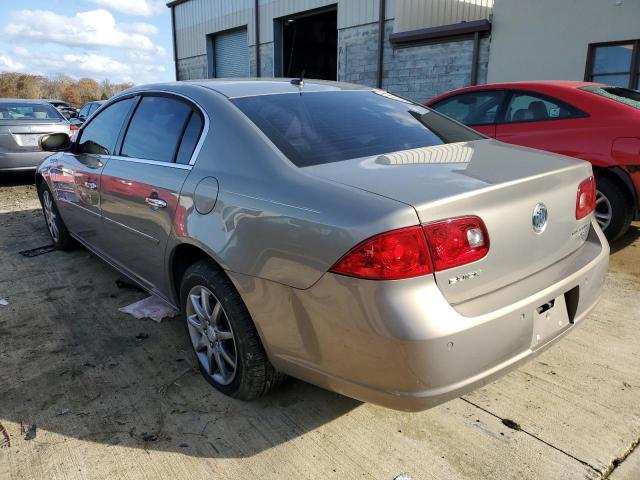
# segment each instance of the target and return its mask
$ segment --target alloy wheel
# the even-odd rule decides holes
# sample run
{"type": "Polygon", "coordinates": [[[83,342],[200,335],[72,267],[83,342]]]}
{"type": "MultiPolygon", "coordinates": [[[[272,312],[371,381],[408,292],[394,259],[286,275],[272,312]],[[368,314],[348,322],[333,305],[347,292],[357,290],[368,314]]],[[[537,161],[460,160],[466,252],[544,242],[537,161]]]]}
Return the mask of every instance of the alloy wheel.
{"type": "Polygon", "coordinates": [[[209,289],[203,286],[194,286],[189,293],[186,309],[186,320],[193,347],[200,363],[208,375],[217,383],[221,385],[228,385],[235,379],[238,367],[238,356],[234,333],[225,311],[220,302],[209,289]]]}
{"type": "Polygon", "coordinates": [[[613,216],[612,207],[610,202],[606,196],[598,190],[596,192],[596,202],[595,217],[600,226],[602,230],[605,230],[610,224],[613,216]]]}
{"type": "Polygon", "coordinates": [[[57,223],[57,215],[54,208],[52,198],[50,193],[47,189],[43,193],[43,209],[48,229],[54,242],[57,243],[59,239],[59,229],[57,223]]]}

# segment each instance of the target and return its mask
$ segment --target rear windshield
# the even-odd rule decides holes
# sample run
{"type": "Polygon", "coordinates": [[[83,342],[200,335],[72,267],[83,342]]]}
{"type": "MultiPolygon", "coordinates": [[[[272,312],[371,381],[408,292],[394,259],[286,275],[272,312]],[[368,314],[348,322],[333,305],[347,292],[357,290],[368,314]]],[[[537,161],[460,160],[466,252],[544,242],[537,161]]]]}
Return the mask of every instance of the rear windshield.
{"type": "Polygon", "coordinates": [[[378,91],[337,91],[333,92],[308,92],[247,97],[232,99],[233,103],[298,167],[302,167],[410,149],[485,138],[472,130],[426,108],[390,94],[378,91]]]}
{"type": "Polygon", "coordinates": [[[65,118],[50,104],[41,104],[21,103],[17,102],[13,103],[3,102],[0,105],[0,120],[17,120],[21,121],[38,120],[60,120],[65,118]]]}
{"type": "Polygon", "coordinates": [[[628,105],[637,109],[640,109],[640,91],[626,88],[610,86],[588,86],[586,87],[582,87],[583,90],[588,91],[621,103],[628,105]]]}

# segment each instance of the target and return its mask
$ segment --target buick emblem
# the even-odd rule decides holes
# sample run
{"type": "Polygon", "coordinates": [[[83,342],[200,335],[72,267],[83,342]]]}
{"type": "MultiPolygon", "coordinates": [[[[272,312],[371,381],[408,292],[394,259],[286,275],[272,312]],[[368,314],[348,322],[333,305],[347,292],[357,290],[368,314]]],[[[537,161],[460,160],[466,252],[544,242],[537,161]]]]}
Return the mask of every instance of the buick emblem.
{"type": "Polygon", "coordinates": [[[537,233],[542,233],[546,229],[548,218],[548,211],[546,206],[542,203],[538,203],[535,207],[533,211],[532,218],[532,222],[533,230],[537,233]]]}

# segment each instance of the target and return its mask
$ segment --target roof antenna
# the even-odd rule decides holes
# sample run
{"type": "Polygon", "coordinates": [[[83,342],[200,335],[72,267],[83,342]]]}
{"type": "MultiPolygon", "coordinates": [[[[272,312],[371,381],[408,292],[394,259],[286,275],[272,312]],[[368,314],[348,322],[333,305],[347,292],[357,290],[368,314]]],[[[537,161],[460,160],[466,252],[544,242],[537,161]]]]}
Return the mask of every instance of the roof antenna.
{"type": "Polygon", "coordinates": [[[298,86],[300,95],[302,94],[302,90],[304,86],[304,77],[306,70],[304,69],[303,68],[300,78],[293,79],[289,82],[293,85],[298,86]]]}

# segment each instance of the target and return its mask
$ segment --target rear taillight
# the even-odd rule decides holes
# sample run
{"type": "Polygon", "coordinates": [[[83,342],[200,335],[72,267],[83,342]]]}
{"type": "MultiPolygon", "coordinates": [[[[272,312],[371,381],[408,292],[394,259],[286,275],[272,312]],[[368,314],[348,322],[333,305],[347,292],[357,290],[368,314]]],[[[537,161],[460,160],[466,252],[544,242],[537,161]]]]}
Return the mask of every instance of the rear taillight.
{"type": "Polygon", "coordinates": [[[70,138],[73,138],[76,133],[77,133],[78,129],[79,129],[77,125],[75,125],[71,124],[69,127],[70,130],[69,135],[70,138]]]}
{"type": "Polygon", "coordinates": [[[591,176],[579,184],[577,195],[575,216],[576,220],[582,219],[591,213],[595,209],[596,201],[596,187],[594,177],[591,176]]]}
{"type": "Polygon", "coordinates": [[[461,217],[422,226],[418,226],[395,230],[375,236],[362,242],[346,254],[331,268],[331,272],[354,277],[375,280],[395,280],[415,277],[463,265],[483,258],[489,251],[489,239],[485,225],[479,217],[461,217]]]}
{"type": "Polygon", "coordinates": [[[332,272],[359,278],[378,280],[395,280],[419,276],[432,273],[432,265],[423,231],[420,226],[416,226],[392,231],[375,236],[364,241],[352,249],[337,262],[332,268],[332,272]]]}
{"type": "Polygon", "coordinates": [[[489,237],[483,221],[477,217],[472,216],[456,218],[425,225],[424,229],[428,242],[435,271],[445,270],[467,264],[483,258],[489,252],[489,237]]]}

